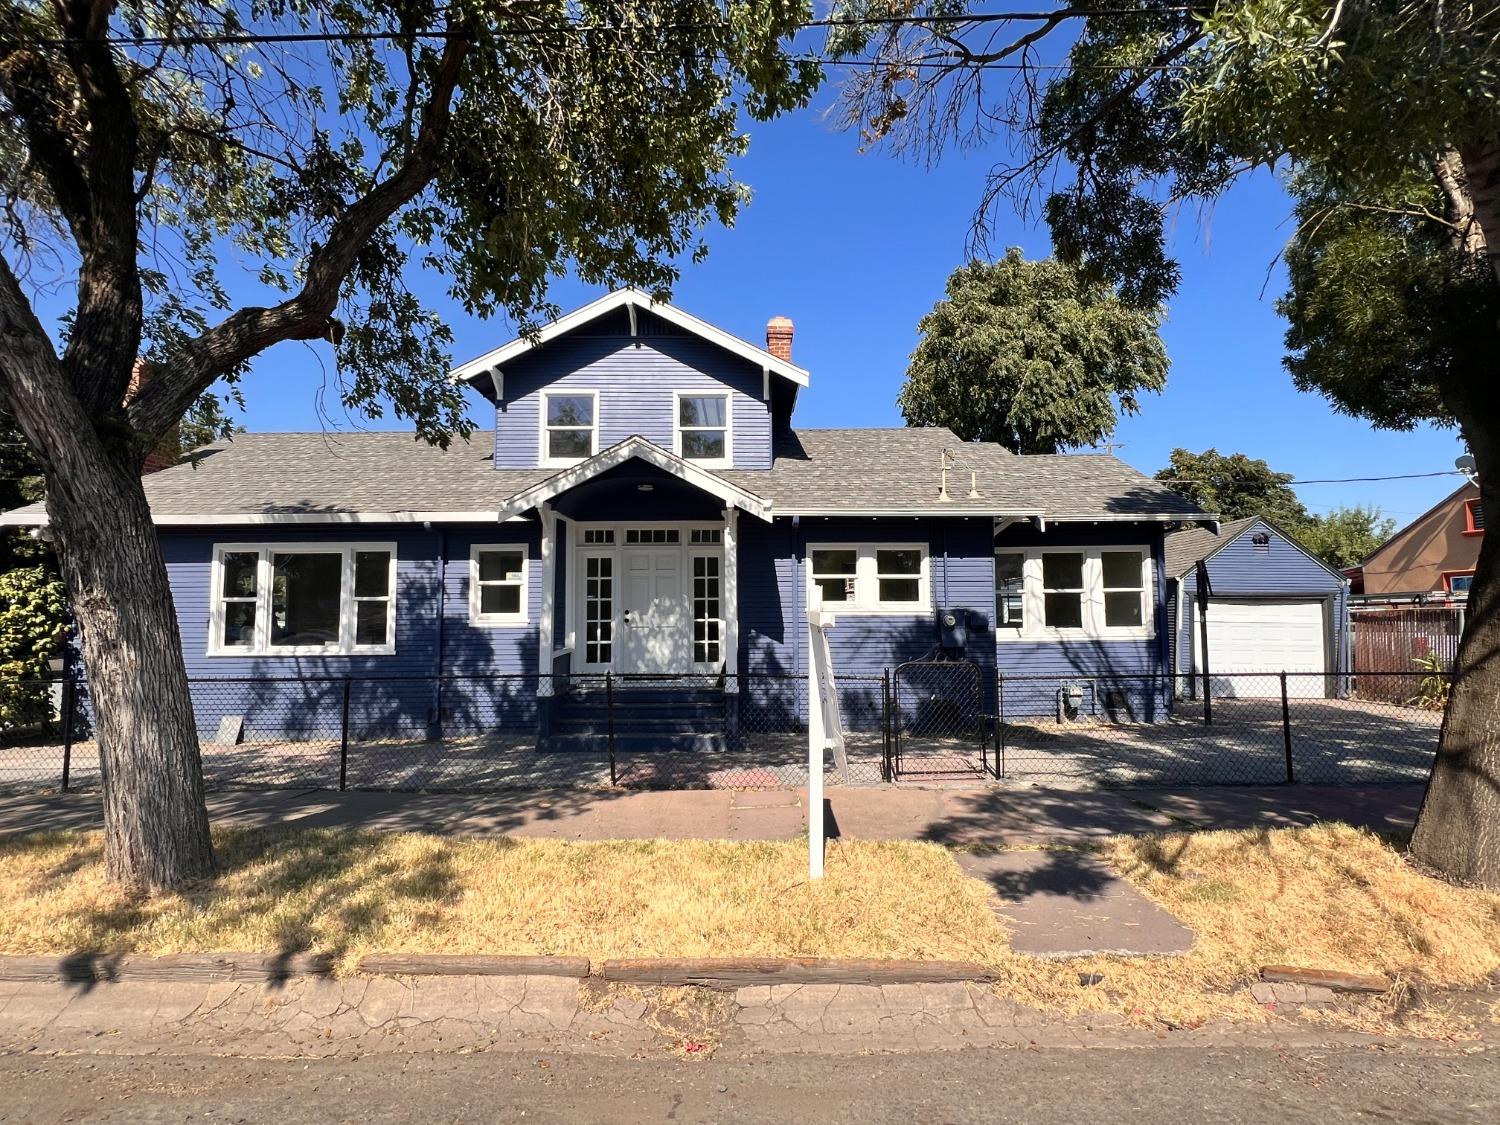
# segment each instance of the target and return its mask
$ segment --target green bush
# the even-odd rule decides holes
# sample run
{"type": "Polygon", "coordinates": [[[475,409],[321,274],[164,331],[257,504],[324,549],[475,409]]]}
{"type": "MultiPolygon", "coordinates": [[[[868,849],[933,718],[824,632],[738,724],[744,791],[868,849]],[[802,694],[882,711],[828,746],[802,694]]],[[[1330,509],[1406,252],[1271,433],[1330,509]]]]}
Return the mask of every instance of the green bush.
{"type": "Polygon", "coordinates": [[[49,565],[41,564],[18,567],[0,574],[0,730],[38,726],[52,718],[49,688],[43,683],[49,661],[61,650],[73,623],[63,582],[49,565]]]}

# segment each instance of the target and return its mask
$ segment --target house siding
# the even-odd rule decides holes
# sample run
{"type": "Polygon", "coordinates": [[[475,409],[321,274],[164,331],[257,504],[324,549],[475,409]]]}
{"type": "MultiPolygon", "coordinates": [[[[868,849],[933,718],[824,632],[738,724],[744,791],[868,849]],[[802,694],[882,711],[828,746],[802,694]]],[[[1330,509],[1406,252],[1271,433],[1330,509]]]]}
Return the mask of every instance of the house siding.
{"type": "Polygon", "coordinates": [[[740,568],[740,666],[748,674],[749,696],[742,704],[746,727],[770,719],[758,710],[793,711],[803,723],[807,715],[806,552],[808,543],[921,543],[928,548],[931,598],[926,609],[908,614],[839,614],[827,638],[846,723],[852,729],[873,729],[878,720],[882,673],[905,662],[939,655],[937,612],[941,608],[974,610],[983,623],[971,629],[965,657],[977,663],[987,700],[993,683],[994,649],[989,633],[994,584],[989,520],[906,520],[807,520],[795,529],[784,519],[771,524],[742,521],[740,568]]]}
{"type": "Polygon", "coordinates": [[[668,450],[673,450],[675,391],[730,391],[731,399],[732,458],[735,469],[768,469],[771,465],[771,417],[769,405],[761,398],[764,389],[762,369],[699,338],[679,335],[599,336],[576,334],[559,339],[508,366],[504,374],[504,393],[496,412],[494,467],[505,469],[535,468],[539,465],[540,407],[543,390],[598,391],[598,447],[600,451],[637,434],[668,450]]]}
{"type": "MultiPolygon", "coordinates": [[[[1206,561],[1214,597],[1266,598],[1274,600],[1311,598],[1324,599],[1328,604],[1326,627],[1329,670],[1342,673],[1344,640],[1347,626],[1347,588],[1341,576],[1336,575],[1303,549],[1268,525],[1256,523],[1244,528],[1238,536],[1206,561]],[[1257,531],[1270,536],[1266,548],[1257,548],[1252,540],[1257,531]]],[[[1183,676],[1191,675],[1193,635],[1196,624],[1197,575],[1191,570],[1181,580],[1181,606],[1174,592],[1171,616],[1173,631],[1173,669],[1183,676]]]]}
{"type": "Polygon", "coordinates": [[[1064,640],[1009,640],[996,633],[996,663],[1003,689],[1003,711],[1006,717],[1054,715],[1059,687],[1071,682],[1087,683],[1085,707],[1104,708],[1106,692],[1124,693],[1120,701],[1130,716],[1147,722],[1167,718],[1172,693],[1169,672],[1170,623],[1163,560],[1163,531],[1160,524],[1113,523],[1109,524],[1052,524],[1043,532],[1028,524],[1011,526],[994,539],[994,550],[1040,548],[1139,546],[1151,552],[1154,597],[1153,636],[1143,638],[1064,640]],[[1090,689],[1096,698],[1086,698],[1090,689]]]}
{"type": "Polygon", "coordinates": [[[501,683],[496,673],[534,673],[541,576],[538,529],[532,522],[469,529],[427,530],[408,526],[313,529],[232,528],[216,533],[160,533],[200,735],[213,738],[225,716],[243,719],[247,740],[281,735],[338,740],[345,678],[349,677],[351,736],[358,739],[413,735],[444,719],[467,731],[527,724],[534,713],[534,687],[519,680],[501,683]],[[395,653],[313,656],[208,656],[213,547],[220,543],[337,543],[394,542],[397,555],[395,653]],[[471,626],[468,613],[469,550],[474,543],[522,543],[528,545],[528,625],[497,628],[471,626]],[[434,684],[438,675],[486,677],[487,683],[434,684]]]}

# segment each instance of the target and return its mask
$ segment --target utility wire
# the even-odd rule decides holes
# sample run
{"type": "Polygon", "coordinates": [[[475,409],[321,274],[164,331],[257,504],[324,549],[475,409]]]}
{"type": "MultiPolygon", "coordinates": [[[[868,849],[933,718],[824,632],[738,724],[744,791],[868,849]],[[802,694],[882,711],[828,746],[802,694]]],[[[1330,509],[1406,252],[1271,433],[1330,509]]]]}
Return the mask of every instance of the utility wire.
{"type": "MultiPolygon", "coordinates": [[[[1445,470],[1436,472],[1372,476],[1295,480],[1284,481],[1279,483],[1292,486],[1323,484],[1361,483],[1468,475],[1459,470],[1445,470]]],[[[1225,481],[1219,480],[1171,477],[1165,479],[1153,478],[1157,483],[1169,486],[1181,484],[1221,485],[1225,481]]]]}

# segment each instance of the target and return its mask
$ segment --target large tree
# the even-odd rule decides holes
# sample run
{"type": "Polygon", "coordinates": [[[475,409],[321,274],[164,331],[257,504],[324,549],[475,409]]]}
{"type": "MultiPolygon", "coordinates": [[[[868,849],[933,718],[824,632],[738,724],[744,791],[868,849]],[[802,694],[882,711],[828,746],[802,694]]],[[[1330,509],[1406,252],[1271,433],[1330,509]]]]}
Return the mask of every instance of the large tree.
{"type": "Polygon", "coordinates": [[[1199,505],[1199,510],[1217,513],[1229,521],[1258,515],[1268,518],[1294,533],[1309,521],[1309,514],[1290,484],[1294,475],[1275,471],[1264,460],[1251,458],[1242,453],[1222,454],[1213,448],[1197,453],[1178,447],[1171,452],[1168,466],[1157,472],[1155,478],[1199,505]]]}
{"type": "Polygon", "coordinates": [[[1017,453],[1047,453],[1097,443],[1113,434],[1119,413],[1136,413],[1141,392],[1162,390],[1169,364],[1159,332],[1160,312],[1128,307],[1107,286],[1054,259],[1029,261],[1014,247],[998,262],[975,261],[956,270],[948,279],[945,297],[919,322],[920,341],[911,358],[898,403],[908,424],[947,426],[965,440],[997,442],[1017,453]]]}
{"type": "MultiPolygon", "coordinates": [[[[887,0],[840,0],[838,13],[863,20],[833,29],[830,49],[864,58],[845,90],[845,118],[871,141],[932,156],[1004,131],[1018,156],[994,167],[980,215],[1006,197],[1042,210],[1061,256],[1118,285],[1122,296],[1150,308],[1170,297],[1180,278],[1164,233],[1175,204],[1213,200],[1246,171],[1268,166],[1290,167],[1319,186],[1307,194],[1320,208],[1310,226],[1306,208],[1295,240],[1316,258],[1332,246],[1320,238],[1320,224],[1377,215],[1403,219],[1408,238],[1392,261],[1338,251],[1347,281],[1342,302],[1313,301],[1295,267],[1288,302],[1295,378],[1376,425],[1409,425],[1427,419],[1455,422],[1476,459],[1485,507],[1500,511],[1500,397],[1494,393],[1498,329],[1484,294],[1500,273],[1500,7],[1470,0],[1205,0],[1185,5],[1176,0],[1075,0],[1050,12],[969,17],[946,0],[903,0],[895,23],[887,0]],[[1439,310],[1398,291],[1401,274],[1432,269],[1480,299],[1461,310],[1439,310]],[[1401,309],[1411,341],[1369,323],[1347,300],[1363,286],[1376,291],[1369,306],[1401,309]],[[1379,348],[1379,363],[1359,370],[1322,360],[1379,348]],[[1412,353],[1424,360],[1384,386],[1378,376],[1412,353]],[[1472,313],[1474,333],[1455,348],[1449,330],[1472,313]]],[[[1500,888],[1500,545],[1490,536],[1481,550],[1438,754],[1411,845],[1414,856],[1453,877],[1500,888]]]]}
{"type": "Polygon", "coordinates": [[[473,313],[505,312],[529,326],[549,312],[548,282],[570,268],[586,282],[668,290],[680,262],[701,254],[704,224],[732,221],[745,196],[729,165],[745,146],[740,113],[762,120],[806,101],[820,74],[782,49],[809,13],[804,0],[288,0],[0,0],[0,251],[0,404],[14,416],[45,471],[47,514],[79,628],[103,758],[107,872],[144,889],[173,887],[213,870],[196,732],[162,557],[138,476],[143,456],[217,379],[241,377],[253,357],[281,341],[327,341],[342,373],[345,405],[409,418],[422,438],[441,442],[468,431],[460,391],[446,378],[445,323],[405,284],[414,268],[445,280],[453,297],[473,313]],[[34,301],[62,279],[72,297],[55,340],[34,301]],[[154,377],[122,406],[136,357],[150,359],[154,377]]]}

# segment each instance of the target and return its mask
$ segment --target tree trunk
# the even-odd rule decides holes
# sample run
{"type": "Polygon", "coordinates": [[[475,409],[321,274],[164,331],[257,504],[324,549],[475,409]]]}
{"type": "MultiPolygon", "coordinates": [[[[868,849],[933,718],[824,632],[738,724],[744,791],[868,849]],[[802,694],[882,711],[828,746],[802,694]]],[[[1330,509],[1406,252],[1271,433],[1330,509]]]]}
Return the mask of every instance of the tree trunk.
{"type": "MultiPolygon", "coordinates": [[[[77,620],[103,774],[106,867],[110,879],[145,892],[172,889],[213,873],[214,866],[203,789],[198,739],[166,571],[133,456],[123,466],[111,457],[91,457],[65,480],[57,471],[48,476],[48,509],[60,564],[77,620]]],[[[91,433],[82,442],[102,454],[104,445],[91,433]]]]}
{"type": "MultiPolygon", "coordinates": [[[[1411,841],[1412,857],[1454,880],[1500,890],[1500,539],[1484,536],[1467,607],[1467,620],[1457,655],[1451,696],[1445,713],[1439,748],[1411,841]]],[[[1478,465],[1482,503],[1486,513],[1500,513],[1500,403],[1482,387],[1477,401],[1454,405],[1466,439],[1478,465]]]]}
{"type": "Polygon", "coordinates": [[[1480,240],[1466,239],[1471,251],[1484,254],[1496,276],[1500,281],[1500,142],[1465,146],[1461,151],[1464,177],[1464,187],[1471,202],[1471,217],[1480,234],[1480,240]]]}
{"type": "Polygon", "coordinates": [[[12,274],[0,267],[0,382],[7,405],[45,466],[49,522],[79,632],[103,774],[106,867],[109,878],[134,889],[152,891],[176,888],[213,872],[213,860],[195,724],[165,566],[140,479],[142,449],[117,407],[97,423],[84,412],[12,274]]]}

